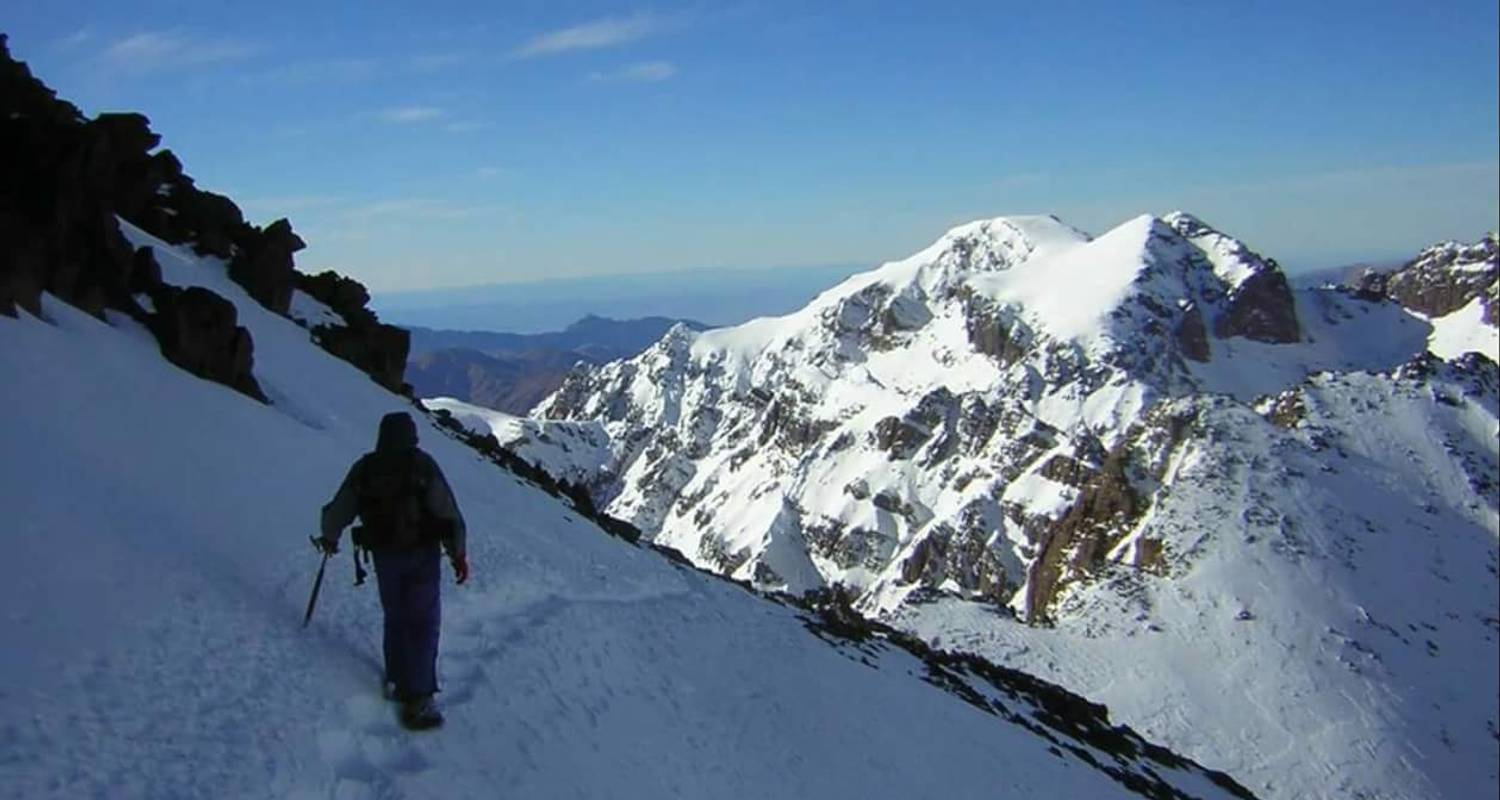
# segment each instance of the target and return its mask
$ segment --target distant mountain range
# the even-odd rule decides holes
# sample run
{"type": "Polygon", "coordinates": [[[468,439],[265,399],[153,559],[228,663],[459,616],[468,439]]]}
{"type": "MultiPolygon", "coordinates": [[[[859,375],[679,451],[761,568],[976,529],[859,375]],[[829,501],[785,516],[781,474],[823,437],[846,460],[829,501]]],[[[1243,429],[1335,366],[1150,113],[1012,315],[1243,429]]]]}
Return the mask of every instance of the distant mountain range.
{"type": "Polygon", "coordinates": [[[715,327],[738,324],[753,318],[787,313],[803,306],[818,293],[859,270],[859,266],[846,264],[744,269],[711,269],[570,278],[446,289],[377,293],[371,303],[384,320],[406,327],[541,333],[556,330],[587,315],[605,314],[618,320],[658,316],[692,318],[715,327]]]}
{"type": "Polygon", "coordinates": [[[405,376],[417,396],[427,398],[446,397],[505,412],[523,415],[561,385],[568,372],[579,363],[596,365],[637,354],[661,338],[670,329],[679,323],[696,332],[708,327],[696,321],[653,317],[630,320],[616,320],[590,315],[557,332],[530,334],[442,330],[416,327],[411,329],[411,351],[405,376]]]}

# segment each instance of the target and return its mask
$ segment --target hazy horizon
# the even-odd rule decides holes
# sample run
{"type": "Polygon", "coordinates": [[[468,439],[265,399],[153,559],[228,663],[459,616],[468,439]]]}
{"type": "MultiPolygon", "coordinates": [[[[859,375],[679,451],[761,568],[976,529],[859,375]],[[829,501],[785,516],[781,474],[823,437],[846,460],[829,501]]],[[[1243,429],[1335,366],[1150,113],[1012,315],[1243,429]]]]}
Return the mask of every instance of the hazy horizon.
{"type": "Polygon", "coordinates": [[[692,320],[713,327],[731,326],[755,317],[782,315],[799,309],[819,293],[865,268],[853,265],[820,265],[802,267],[728,270],[713,272],[675,271],[543,280],[372,294],[371,304],[383,321],[398,325],[450,330],[472,330],[529,334],[559,331],[589,314],[623,321],[653,316],[692,320]]]}

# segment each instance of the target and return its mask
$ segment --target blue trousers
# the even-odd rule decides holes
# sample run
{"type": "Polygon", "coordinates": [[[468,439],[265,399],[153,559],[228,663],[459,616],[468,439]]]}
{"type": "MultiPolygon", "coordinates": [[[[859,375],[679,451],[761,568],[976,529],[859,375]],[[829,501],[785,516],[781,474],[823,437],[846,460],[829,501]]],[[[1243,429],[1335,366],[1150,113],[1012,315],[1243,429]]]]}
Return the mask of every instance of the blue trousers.
{"type": "Polygon", "coordinates": [[[384,654],[386,679],[394,684],[398,699],[437,692],[436,665],[441,613],[440,594],[440,552],[437,546],[425,546],[410,550],[372,553],[384,616],[384,654]]]}

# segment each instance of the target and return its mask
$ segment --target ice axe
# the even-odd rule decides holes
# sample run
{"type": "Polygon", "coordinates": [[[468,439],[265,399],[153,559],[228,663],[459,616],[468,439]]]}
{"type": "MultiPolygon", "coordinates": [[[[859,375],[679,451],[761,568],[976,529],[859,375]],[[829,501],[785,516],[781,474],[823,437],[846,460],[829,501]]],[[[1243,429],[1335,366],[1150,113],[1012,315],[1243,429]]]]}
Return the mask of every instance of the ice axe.
{"type": "MultiPolygon", "coordinates": [[[[311,619],[323,580],[327,562],[331,553],[319,547],[322,554],[322,558],[305,612],[303,627],[307,627],[311,619]]],[[[316,538],[310,537],[315,547],[318,546],[316,538]]]]}

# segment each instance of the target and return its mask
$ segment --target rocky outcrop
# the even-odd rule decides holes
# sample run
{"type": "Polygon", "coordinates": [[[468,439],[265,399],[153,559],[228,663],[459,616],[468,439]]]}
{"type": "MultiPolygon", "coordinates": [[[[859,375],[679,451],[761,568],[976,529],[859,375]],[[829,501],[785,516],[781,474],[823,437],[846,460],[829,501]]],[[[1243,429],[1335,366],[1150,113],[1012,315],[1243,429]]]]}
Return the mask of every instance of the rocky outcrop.
{"type": "Polygon", "coordinates": [[[1025,605],[1028,621],[1037,622],[1045,619],[1058,591],[1072,573],[1087,571],[1099,565],[1108,549],[1144,510],[1143,501],[1126,474],[1128,451],[1122,448],[1111,452],[1093,475],[1082,486],[1074,503],[1044,534],[1041,555],[1031,564],[1027,578],[1027,596],[1025,605]]]}
{"type": "Polygon", "coordinates": [[[942,587],[950,583],[970,596],[1002,606],[1008,602],[1021,576],[1010,574],[993,541],[1001,524],[992,504],[972,502],[957,516],[957,525],[946,523],[938,525],[916,543],[911,552],[901,563],[900,576],[904,583],[929,587],[942,587]]]}
{"type": "MultiPolygon", "coordinates": [[[[106,113],[89,120],[33,76],[25,64],[12,59],[0,34],[0,147],[8,156],[0,162],[0,311],[12,316],[20,309],[39,316],[43,291],[100,318],[109,308],[137,319],[157,336],[164,356],[195,375],[227,384],[259,400],[266,400],[253,378],[253,347],[248,330],[236,325],[233,304],[204,289],[177,290],[163,285],[159,267],[149,252],[137,253],[120,233],[117,218],[125,219],[158,238],[228,261],[228,272],[260,305],[287,316],[298,280],[292,255],[306,246],[283,218],[262,229],[246,222],[240,209],[228,198],[197,188],[170,150],[153,151],[161,141],[143,114],[106,113]],[[139,295],[151,298],[150,307],[140,304],[139,295]]],[[[407,347],[406,332],[380,324],[362,305],[368,298],[360,286],[359,314],[351,310],[349,327],[326,331],[320,336],[327,348],[357,365],[393,391],[401,391],[407,347]]]]}
{"type": "Polygon", "coordinates": [[[1211,353],[1208,342],[1206,328],[1201,312],[1195,305],[1185,313],[1176,330],[1176,341],[1179,349],[1184,357],[1204,364],[1210,360],[1211,353]]]}
{"type": "MultiPolygon", "coordinates": [[[[367,308],[369,293],[361,283],[326,270],[314,277],[292,272],[297,288],[328,306],[346,321],[344,326],[317,325],[313,330],[314,340],[331,353],[365,371],[374,381],[394,392],[410,395],[411,389],[405,382],[406,364],[410,348],[410,334],[406,330],[379,322],[375,314],[367,308]]],[[[300,240],[287,228],[284,234],[300,245],[300,240]]],[[[273,251],[293,243],[288,239],[281,245],[271,245],[273,251]]],[[[266,291],[281,291],[280,287],[267,284],[266,291]]],[[[290,264],[290,251],[285,256],[290,264]]]]}
{"type": "MultiPolygon", "coordinates": [[[[1213,320],[1213,331],[1217,338],[1241,337],[1273,344],[1285,344],[1300,341],[1301,333],[1293,294],[1284,274],[1273,259],[1264,258],[1240,241],[1221,232],[1191,214],[1179,211],[1164,216],[1162,223],[1198,248],[1221,284],[1223,297],[1219,287],[1205,287],[1203,299],[1218,308],[1213,320]]],[[[1179,327],[1179,343],[1186,357],[1200,361],[1207,361],[1207,348],[1199,346],[1193,321],[1185,319],[1179,327]]],[[[1201,324],[1202,314],[1195,305],[1189,315],[1196,311],[1201,324]]]]}
{"type": "Polygon", "coordinates": [[[1001,365],[1007,366],[1020,360],[1025,354],[1032,338],[1025,325],[987,299],[980,297],[971,297],[965,305],[965,323],[969,341],[976,351],[995,358],[1001,365]]]}
{"type": "Polygon", "coordinates": [[[237,313],[234,305],[214,292],[198,287],[183,289],[162,285],[150,293],[158,313],[148,316],[148,325],[158,338],[163,353],[169,360],[197,376],[223,384],[264,402],[266,398],[253,375],[253,341],[248,330],[236,324],[237,313]]]}
{"type": "Polygon", "coordinates": [[[327,351],[366,372],[377,383],[396,393],[409,394],[411,388],[404,383],[404,377],[409,340],[409,332],[394,326],[377,324],[372,326],[358,328],[351,326],[322,326],[314,330],[314,340],[327,351]]]}
{"type": "Polygon", "coordinates": [[[1446,316],[1463,308],[1478,299],[1483,307],[1483,322],[1500,326],[1500,244],[1493,232],[1472,244],[1444,242],[1425,249],[1416,258],[1394,271],[1368,271],[1359,278],[1355,287],[1362,295],[1389,298],[1409,309],[1430,317],[1446,316]]]}
{"type": "Polygon", "coordinates": [[[1236,336],[1273,344],[1295,343],[1300,340],[1300,330],[1292,292],[1284,274],[1278,269],[1259,272],[1247,279],[1229,296],[1226,310],[1215,322],[1214,334],[1220,338],[1236,336]]]}
{"type": "Polygon", "coordinates": [[[162,182],[181,175],[176,160],[166,153],[150,154],[160,140],[140,114],[102,114],[90,122],[33,77],[25,65],[11,59],[0,36],[0,145],[7,153],[3,174],[0,237],[7,244],[0,265],[0,313],[15,314],[18,308],[40,316],[42,291],[100,318],[109,308],[140,321],[156,336],[164,357],[195,375],[224,384],[262,402],[266,399],[253,376],[253,345],[249,332],[236,324],[235,306],[207,289],[180,289],[163,284],[160,269],[149,249],[134,250],[120,232],[116,217],[144,220],[173,217],[163,205],[162,182]],[[150,305],[142,306],[138,296],[150,297],[150,305]]]}
{"type": "Polygon", "coordinates": [[[297,276],[292,255],[306,246],[303,240],[294,233],[288,220],[282,217],[264,229],[253,229],[243,232],[236,242],[238,246],[229,266],[229,276],[246,289],[257,302],[283,316],[288,313],[297,276]]]}

